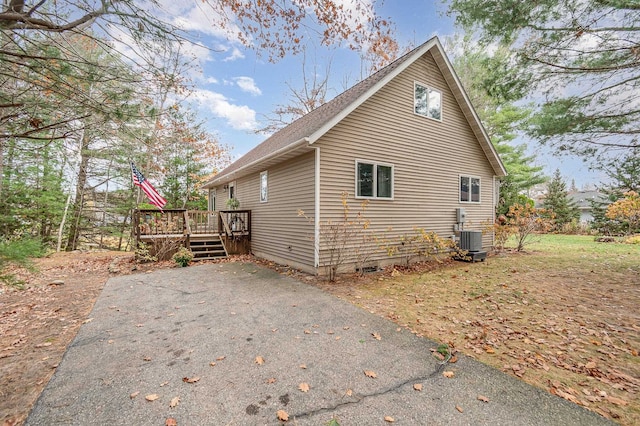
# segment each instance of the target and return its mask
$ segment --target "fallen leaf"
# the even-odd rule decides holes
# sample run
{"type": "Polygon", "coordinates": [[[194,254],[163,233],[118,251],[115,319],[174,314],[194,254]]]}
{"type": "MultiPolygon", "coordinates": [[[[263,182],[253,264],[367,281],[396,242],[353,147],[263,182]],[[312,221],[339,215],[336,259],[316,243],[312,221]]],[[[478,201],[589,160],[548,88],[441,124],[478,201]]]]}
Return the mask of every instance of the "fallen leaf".
{"type": "Polygon", "coordinates": [[[136,327],[141,328],[139,327],[144,327],[144,324],[136,324],[136,327]]]}
{"type": "Polygon", "coordinates": [[[277,414],[277,416],[278,420],[286,422],[289,418],[289,416],[287,412],[283,410],[278,410],[276,414],[277,414]]]}
{"type": "Polygon", "coordinates": [[[372,378],[376,378],[377,376],[377,375],[374,371],[368,370],[364,370],[364,374],[368,377],[372,378]]]}
{"type": "Polygon", "coordinates": [[[270,378],[266,380],[267,385],[268,384],[272,384],[276,382],[278,380],[275,378],[270,378]]]}
{"type": "Polygon", "coordinates": [[[309,391],[310,387],[308,384],[303,382],[303,383],[300,384],[298,388],[299,388],[300,391],[305,392],[305,393],[309,391]]]}
{"type": "Polygon", "coordinates": [[[417,383],[413,385],[414,390],[418,391],[422,391],[423,387],[423,385],[419,383],[417,383]]]}
{"type": "Polygon", "coordinates": [[[606,398],[607,401],[615,405],[621,406],[625,406],[628,405],[628,402],[622,399],[608,395],[606,398]]]}
{"type": "Polygon", "coordinates": [[[304,334],[311,334],[311,331],[306,329],[304,330],[304,334]]]}
{"type": "Polygon", "coordinates": [[[212,367],[216,365],[216,362],[210,362],[209,366],[210,365],[212,367]]]}
{"type": "Polygon", "coordinates": [[[480,395],[478,395],[477,399],[483,402],[488,403],[489,401],[489,400],[486,396],[480,395]]]}
{"type": "Polygon", "coordinates": [[[218,356],[220,357],[216,358],[216,361],[221,361],[225,359],[227,357],[225,356],[218,356]]]}
{"type": "Polygon", "coordinates": [[[200,377],[196,377],[198,376],[190,378],[189,377],[185,377],[181,380],[186,383],[195,383],[199,381],[200,379],[200,377]]]}
{"type": "Polygon", "coordinates": [[[143,358],[143,361],[147,361],[147,362],[152,360],[152,358],[147,356],[143,358]]]}
{"type": "Polygon", "coordinates": [[[165,426],[177,426],[177,421],[173,418],[167,418],[165,422],[165,426]]]}
{"type": "Polygon", "coordinates": [[[179,405],[180,400],[181,399],[177,396],[170,401],[170,404],[169,404],[171,408],[174,408],[179,405]]]}
{"type": "Polygon", "coordinates": [[[300,367],[302,369],[307,369],[307,368],[306,364],[301,364],[300,367]]]}
{"type": "Polygon", "coordinates": [[[353,393],[352,389],[347,389],[345,393],[346,396],[352,396],[353,394],[353,393]]]}
{"type": "Polygon", "coordinates": [[[381,340],[381,335],[378,333],[372,333],[372,337],[373,335],[374,339],[379,340],[381,340]]]}
{"type": "Polygon", "coordinates": [[[455,406],[455,407],[457,411],[459,411],[461,414],[463,411],[463,409],[458,405],[455,406]]]}
{"type": "Polygon", "coordinates": [[[166,381],[162,383],[158,386],[163,387],[165,386],[170,383],[167,381],[166,381]]]}
{"type": "Polygon", "coordinates": [[[255,363],[259,365],[263,365],[265,362],[264,358],[261,356],[257,356],[255,359],[255,363]]]}
{"type": "Polygon", "coordinates": [[[384,419],[387,422],[391,423],[395,421],[393,417],[389,416],[385,416],[384,419]]]}
{"type": "Polygon", "coordinates": [[[159,395],[155,394],[148,394],[150,395],[146,395],[145,398],[148,401],[154,401],[158,399],[159,397],[159,395]]]}
{"type": "Polygon", "coordinates": [[[85,320],[81,323],[83,324],[86,324],[94,320],[92,319],[94,318],[89,318],[85,320]]]}
{"type": "Polygon", "coordinates": [[[454,376],[454,372],[452,371],[445,371],[444,373],[443,371],[443,376],[447,378],[453,378],[454,376]]]}
{"type": "Polygon", "coordinates": [[[137,391],[135,393],[134,391],[131,395],[130,393],[130,398],[132,399],[136,398],[139,394],[141,392],[137,391]]]}

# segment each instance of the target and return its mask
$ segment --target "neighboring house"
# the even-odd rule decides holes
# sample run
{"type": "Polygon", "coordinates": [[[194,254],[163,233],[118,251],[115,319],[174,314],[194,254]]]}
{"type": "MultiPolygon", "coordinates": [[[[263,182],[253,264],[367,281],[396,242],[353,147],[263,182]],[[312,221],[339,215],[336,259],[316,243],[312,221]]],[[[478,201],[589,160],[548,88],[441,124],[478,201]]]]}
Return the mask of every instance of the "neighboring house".
{"type": "MultiPolygon", "coordinates": [[[[204,186],[210,190],[210,210],[224,210],[226,200],[233,195],[240,201],[240,209],[252,210],[251,251],[257,256],[313,273],[324,273],[322,266],[326,263],[327,247],[320,235],[320,223],[339,221],[343,213],[340,194],[347,190],[352,213],[358,210],[361,200],[369,200],[366,215],[374,232],[389,237],[415,233],[414,227],[437,232],[441,237],[450,238],[458,228],[457,209],[463,208],[466,215],[465,230],[481,230],[483,222],[493,221],[498,189],[498,178],[506,175],[505,168],[492,145],[437,38],[433,38],[333,99],[274,134],[213,178],[204,186]],[[315,219],[310,221],[298,216],[299,209],[315,219]]],[[[368,266],[380,266],[391,262],[386,252],[376,252],[368,266]]],[[[484,235],[482,241],[484,248],[492,245],[492,235],[484,235]]],[[[344,268],[355,268],[353,262],[344,268]]],[[[360,242],[353,241],[352,250],[360,242]]]]}
{"type": "Polygon", "coordinates": [[[606,196],[601,192],[594,190],[587,190],[583,191],[568,192],[568,197],[576,204],[580,211],[580,222],[586,224],[592,222],[594,218],[592,214],[592,208],[591,201],[606,202],[606,196]]]}

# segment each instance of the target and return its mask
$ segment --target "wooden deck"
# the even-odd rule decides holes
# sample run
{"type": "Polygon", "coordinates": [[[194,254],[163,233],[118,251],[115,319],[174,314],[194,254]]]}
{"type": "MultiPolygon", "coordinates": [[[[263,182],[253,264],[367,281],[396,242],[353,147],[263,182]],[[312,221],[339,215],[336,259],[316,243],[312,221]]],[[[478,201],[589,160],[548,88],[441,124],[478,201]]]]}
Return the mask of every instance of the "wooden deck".
{"type": "Polygon", "coordinates": [[[184,209],[171,209],[162,211],[146,209],[134,211],[134,227],[137,247],[141,242],[148,247],[151,255],[155,256],[160,260],[168,260],[181,247],[188,247],[194,254],[194,260],[214,259],[228,256],[230,254],[244,254],[250,252],[251,229],[251,211],[247,210],[213,211],[191,211],[184,209]]]}

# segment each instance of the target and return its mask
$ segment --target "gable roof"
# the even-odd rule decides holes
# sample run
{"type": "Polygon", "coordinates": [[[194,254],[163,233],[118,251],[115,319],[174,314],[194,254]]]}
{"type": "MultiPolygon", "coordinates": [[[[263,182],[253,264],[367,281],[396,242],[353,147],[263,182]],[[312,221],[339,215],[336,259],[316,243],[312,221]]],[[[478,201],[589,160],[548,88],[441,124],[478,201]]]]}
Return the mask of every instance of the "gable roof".
{"type": "Polygon", "coordinates": [[[205,184],[204,189],[231,181],[244,175],[266,169],[273,165],[299,155],[344,118],[377,92],[381,88],[430,50],[434,58],[469,123],[494,171],[497,176],[506,176],[506,170],[481,123],[448,59],[438,38],[434,37],[428,41],[404,55],[334,98],[275,133],[222,171],[205,184]]]}

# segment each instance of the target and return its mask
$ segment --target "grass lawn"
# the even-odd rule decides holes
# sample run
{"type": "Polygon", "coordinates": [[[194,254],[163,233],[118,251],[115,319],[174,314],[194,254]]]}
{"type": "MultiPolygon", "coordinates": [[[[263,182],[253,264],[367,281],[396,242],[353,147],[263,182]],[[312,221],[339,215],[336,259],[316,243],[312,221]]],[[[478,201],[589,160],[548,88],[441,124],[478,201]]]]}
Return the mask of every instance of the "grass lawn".
{"type": "Polygon", "coordinates": [[[389,318],[421,335],[447,344],[452,348],[518,377],[523,380],[625,425],[640,425],[640,245],[595,242],[592,236],[543,235],[540,241],[527,246],[527,253],[505,253],[490,257],[482,263],[449,262],[431,271],[404,272],[398,271],[330,284],[323,288],[370,311],[389,318]]]}

